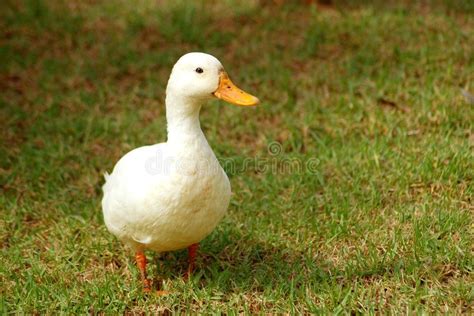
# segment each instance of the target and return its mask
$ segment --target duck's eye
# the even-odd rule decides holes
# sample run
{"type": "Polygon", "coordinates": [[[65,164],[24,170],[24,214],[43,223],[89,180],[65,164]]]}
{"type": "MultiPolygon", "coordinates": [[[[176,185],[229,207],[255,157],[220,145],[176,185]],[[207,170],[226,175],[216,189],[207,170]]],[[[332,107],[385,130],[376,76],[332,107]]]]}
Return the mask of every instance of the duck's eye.
{"type": "Polygon", "coordinates": [[[198,73],[203,73],[203,69],[199,67],[194,70],[198,73]]]}

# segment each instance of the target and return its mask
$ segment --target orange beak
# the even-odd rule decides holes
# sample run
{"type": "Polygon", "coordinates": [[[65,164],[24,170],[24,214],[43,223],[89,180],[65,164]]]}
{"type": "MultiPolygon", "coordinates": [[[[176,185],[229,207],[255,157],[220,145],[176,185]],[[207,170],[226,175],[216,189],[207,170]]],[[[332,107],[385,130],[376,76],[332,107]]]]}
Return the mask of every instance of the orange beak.
{"type": "Polygon", "coordinates": [[[259,99],[255,96],[251,95],[240,89],[232,82],[225,71],[220,72],[220,79],[218,89],[212,94],[216,97],[223,100],[235,105],[242,106],[254,106],[259,103],[259,99]]]}

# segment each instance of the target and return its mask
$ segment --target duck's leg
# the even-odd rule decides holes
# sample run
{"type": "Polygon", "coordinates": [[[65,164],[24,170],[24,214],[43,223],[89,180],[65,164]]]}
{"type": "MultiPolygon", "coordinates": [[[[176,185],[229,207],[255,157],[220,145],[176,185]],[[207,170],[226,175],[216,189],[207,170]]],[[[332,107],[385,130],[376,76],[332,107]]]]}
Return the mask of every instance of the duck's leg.
{"type": "Polygon", "coordinates": [[[147,262],[146,257],[143,251],[137,251],[135,255],[136,262],[139,269],[140,270],[141,278],[145,292],[150,292],[151,290],[151,283],[149,279],[147,279],[146,266],[147,262]]]}
{"type": "Polygon", "coordinates": [[[188,258],[189,262],[188,269],[185,275],[185,278],[187,278],[190,276],[194,269],[195,265],[195,260],[197,252],[199,245],[200,244],[196,243],[188,247],[188,258]]]}

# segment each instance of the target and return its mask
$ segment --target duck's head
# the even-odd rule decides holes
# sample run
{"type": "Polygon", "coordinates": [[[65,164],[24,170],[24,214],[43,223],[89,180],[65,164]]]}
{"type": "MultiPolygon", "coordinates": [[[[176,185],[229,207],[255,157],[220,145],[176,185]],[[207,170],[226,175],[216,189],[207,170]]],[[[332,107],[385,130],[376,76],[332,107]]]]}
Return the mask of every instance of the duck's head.
{"type": "Polygon", "coordinates": [[[230,79],[219,60],[213,56],[205,53],[194,52],[186,54],[180,58],[174,66],[168,82],[167,90],[167,94],[169,94],[199,101],[215,97],[236,105],[243,106],[256,106],[259,102],[258,98],[247,93],[238,88],[230,79]]]}

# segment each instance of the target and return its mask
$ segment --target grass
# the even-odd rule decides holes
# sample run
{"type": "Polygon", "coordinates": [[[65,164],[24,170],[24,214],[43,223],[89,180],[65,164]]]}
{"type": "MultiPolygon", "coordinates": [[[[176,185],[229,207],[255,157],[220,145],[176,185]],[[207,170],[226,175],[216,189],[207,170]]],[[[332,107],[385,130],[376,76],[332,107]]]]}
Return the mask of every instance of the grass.
{"type": "Polygon", "coordinates": [[[302,4],[250,1],[237,5],[232,0],[204,2],[108,1],[2,1],[0,12],[0,122],[3,130],[0,136],[1,221],[0,314],[201,312],[206,313],[473,313],[474,285],[473,131],[474,107],[463,99],[460,88],[474,91],[474,8],[469,1],[433,1],[420,5],[351,1],[318,8],[302,4]],[[233,189],[230,211],[218,228],[203,241],[196,274],[188,283],[181,277],[186,265],[185,251],[159,256],[149,253],[151,275],[173,294],[162,297],[143,295],[132,257],[104,227],[100,207],[102,176],[129,149],[165,140],[164,90],[170,69],[180,55],[195,50],[210,52],[220,59],[235,82],[264,101],[256,110],[237,108],[214,102],[206,106],[201,116],[203,129],[218,157],[232,160],[234,169],[227,166],[233,189]],[[292,160],[304,168],[286,171],[279,167],[292,160]],[[268,152],[268,145],[281,144],[280,154],[268,152]]]}

